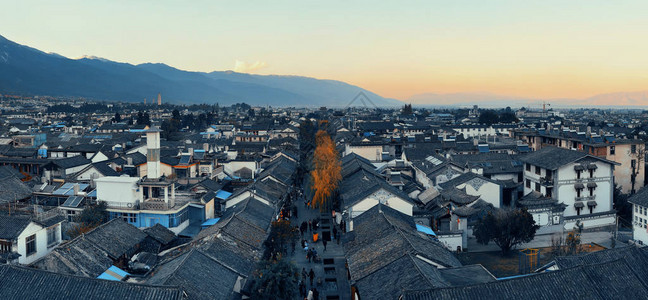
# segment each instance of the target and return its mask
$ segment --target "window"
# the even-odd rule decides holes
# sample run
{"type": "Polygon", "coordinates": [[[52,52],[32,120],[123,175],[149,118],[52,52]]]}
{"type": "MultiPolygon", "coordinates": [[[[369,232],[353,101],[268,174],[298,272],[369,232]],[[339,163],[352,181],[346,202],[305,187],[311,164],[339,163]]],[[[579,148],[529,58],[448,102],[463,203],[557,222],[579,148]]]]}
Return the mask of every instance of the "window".
{"type": "Polygon", "coordinates": [[[36,234],[29,236],[26,239],[26,252],[27,256],[34,254],[37,251],[36,246],[36,234]]]}
{"type": "Polygon", "coordinates": [[[592,214],[593,212],[594,207],[593,206],[589,206],[589,213],[592,214]]]}
{"type": "Polygon", "coordinates": [[[6,253],[11,252],[11,248],[12,244],[10,241],[6,241],[2,240],[4,241],[0,241],[0,253],[6,253]]]}
{"type": "Polygon", "coordinates": [[[615,155],[615,146],[610,146],[610,155],[615,155]]]}
{"type": "Polygon", "coordinates": [[[548,187],[546,189],[546,197],[552,197],[552,188],[548,187]]]}
{"type": "Polygon", "coordinates": [[[540,184],[536,182],[535,185],[535,191],[540,192],[540,184]]]}
{"type": "Polygon", "coordinates": [[[634,209],[635,213],[638,213],[638,206],[636,205],[634,205],[634,209]]]}
{"type": "Polygon", "coordinates": [[[596,188],[592,187],[588,187],[589,192],[589,196],[594,196],[594,189],[596,188]]]}
{"type": "Polygon", "coordinates": [[[535,169],[535,174],[540,175],[541,173],[541,168],[538,166],[536,166],[535,169]]]}
{"type": "Polygon", "coordinates": [[[576,171],[577,179],[581,179],[581,172],[583,171],[580,170],[578,170],[576,171]]]}
{"type": "Polygon", "coordinates": [[[582,207],[581,209],[581,207],[577,207],[576,209],[577,215],[580,215],[582,207]]]}
{"type": "Polygon", "coordinates": [[[119,216],[117,217],[120,217],[125,221],[129,223],[137,223],[137,214],[133,213],[119,213],[119,216]]]}
{"type": "Polygon", "coordinates": [[[636,153],[637,149],[637,146],[635,145],[631,145],[631,153],[634,153],[632,154],[636,153]]]}
{"type": "Polygon", "coordinates": [[[526,186],[527,188],[531,188],[531,181],[528,179],[526,179],[526,186]]]}
{"type": "Polygon", "coordinates": [[[593,178],[594,170],[595,169],[590,169],[589,172],[589,177],[592,178],[593,178]]]}
{"type": "Polygon", "coordinates": [[[529,171],[530,173],[531,169],[531,165],[527,163],[526,166],[526,171],[529,171]]]}
{"type": "Polygon", "coordinates": [[[579,197],[581,197],[581,193],[582,189],[581,188],[577,188],[576,190],[577,194],[577,197],[581,198],[579,197]]]}
{"type": "Polygon", "coordinates": [[[59,225],[55,225],[47,229],[47,243],[48,247],[58,243],[58,233],[57,233],[59,225]]]}

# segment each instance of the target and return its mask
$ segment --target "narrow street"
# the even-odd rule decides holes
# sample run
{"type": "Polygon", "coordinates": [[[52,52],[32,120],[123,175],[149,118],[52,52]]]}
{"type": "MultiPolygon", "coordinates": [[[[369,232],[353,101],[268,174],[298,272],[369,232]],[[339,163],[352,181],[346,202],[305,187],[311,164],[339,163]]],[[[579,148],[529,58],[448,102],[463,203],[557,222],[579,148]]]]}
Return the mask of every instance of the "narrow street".
{"type": "Polygon", "coordinates": [[[312,268],[315,274],[313,285],[310,284],[310,280],[307,276],[306,283],[307,291],[314,287],[320,292],[319,299],[332,300],[338,299],[351,300],[350,287],[345,266],[344,250],[341,241],[338,245],[333,234],[333,227],[335,224],[332,218],[330,211],[320,213],[319,209],[313,209],[306,207],[303,201],[299,201],[299,203],[295,203],[298,208],[298,218],[292,218],[291,222],[293,226],[300,226],[300,223],[320,219],[320,224],[317,230],[321,239],[315,243],[312,243],[312,231],[305,232],[303,237],[308,243],[308,247],[316,250],[319,258],[321,258],[319,262],[309,262],[306,256],[306,251],[301,248],[299,242],[294,253],[288,257],[296,266],[301,273],[302,267],[308,274],[312,268]],[[327,243],[326,252],[324,249],[322,238],[327,236],[331,239],[327,243]]]}

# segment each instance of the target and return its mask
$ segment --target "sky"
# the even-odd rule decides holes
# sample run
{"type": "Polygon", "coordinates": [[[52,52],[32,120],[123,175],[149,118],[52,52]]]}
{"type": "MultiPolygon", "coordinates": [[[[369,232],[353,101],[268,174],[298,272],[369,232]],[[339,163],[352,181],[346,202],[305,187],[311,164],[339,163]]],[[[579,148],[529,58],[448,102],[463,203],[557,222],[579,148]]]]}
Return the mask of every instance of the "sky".
{"type": "Polygon", "coordinates": [[[164,0],[150,1],[97,0],[67,1],[0,0],[0,35],[21,44],[73,58],[91,55],[127,63],[161,62],[183,70],[198,71],[231,70],[261,74],[298,75],[343,81],[363,87],[383,96],[404,100],[414,95],[426,93],[490,93],[543,99],[568,98],[583,98],[603,93],[648,90],[648,1],[579,1],[481,1],[444,0],[406,1],[195,1],[164,0]]]}

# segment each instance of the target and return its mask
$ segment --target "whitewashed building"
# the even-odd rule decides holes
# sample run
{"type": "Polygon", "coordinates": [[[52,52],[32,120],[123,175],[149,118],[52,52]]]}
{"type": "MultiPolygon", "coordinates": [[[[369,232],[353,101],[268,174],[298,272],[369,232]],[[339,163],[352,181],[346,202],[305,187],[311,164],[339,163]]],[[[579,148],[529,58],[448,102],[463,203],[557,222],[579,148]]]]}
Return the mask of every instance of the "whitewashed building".
{"type": "Polygon", "coordinates": [[[615,211],[613,210],[614,168],[618,163],[577,151],[553,147],[546,147],[528,154],[520,159],[524,164],[524,195],[535,192],[545,197],[554,199],[565,206],[563,215],[556,220],[554,215],[551,221],[554,225],[563,223],[565,229],[572,229],[578,220],[585,228],[602,227],[615,224],[615,211]]]}

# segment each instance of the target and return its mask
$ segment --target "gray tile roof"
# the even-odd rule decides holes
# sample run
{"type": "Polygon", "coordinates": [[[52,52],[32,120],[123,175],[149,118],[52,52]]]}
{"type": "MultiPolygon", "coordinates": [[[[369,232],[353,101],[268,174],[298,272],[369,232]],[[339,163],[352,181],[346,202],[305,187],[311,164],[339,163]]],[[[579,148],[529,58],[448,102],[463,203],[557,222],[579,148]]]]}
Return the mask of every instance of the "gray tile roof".
{"type": "Polygon", "coordinates": [[[2,180],[0,180],[0,198],[0,203],[11,202],[16,202],[14,201],[25,199],[30,197],[32,193],[32,189],[19,179],[15,177],[9,177],[2,180]]]}
{"type": "Polygon", "coordinates": [[[0,215],[0,239],[12,240],[16,239],[25,228],[29,225],[31,221],[29,217],[23,216],[16,216],[0,215]]]}
{"type": "Polygon", "coordinates": [[[346,256],[352,281],[355,281],[363,298],[372,299],[381,293],[389,299],[395,298],[403,288],[412,287],[412,281],[417,282],[419,286],[438,287],[444,285],[436,270],[427,263],[419,260],[418,255],[446,267],[456,267],[461,266],[460,262],[440,243],[417,231],[412,217],[406,215],[384,205],[378,205],[354,219],[354,239],[345,244],[346,256]]]}
{"type": "Polygon", "coordinates": [[[648,289],[627,263],[621,260],[609,262],[582,266],[564,270],[545,272],[506,280],[472,285],[414,291],[407,291],[403,293],[403,300],[460,299],[541,299],[545,300],[558,299],[644,299],[648,293],[648,289]]]}
{"type": "Polygon", "coordinates": [[[163,245],[167,245],[178,237],[170,230],[159,223],[151,227],[144,229],[143,231],[152,238],[159,242],[163,245]]]}
{"type": "Polygon", "coordinates": [[[113,261],[126,254],[131,254],[146,237],[147,235],[142,231],[120,219],[114,219],[101,225],[93,230],[57,247],[51,252],[41,259],[34,263],[38,268],[63,274],[80,275],[96,278],[113,264],[113,261]]]}
{"type": "Polygon", "coordinates": [[[588,253],[583,255],[573,256],[568,256],[556,257],[554,261],[560,269],[566,269],[579,266],[597,264],[615,261],[620,259],[626,262],[645,284],[648,284],[648,248],[624,247],[588,253]]]}
{"type": "Polygon", "coordinates": [[[66,275],[34,269],[9,265],[0,265],[0,298],[5,299],[45,299],[58,300],[115,299],[184,299],[182,290],[177,287],[168,287],[145,285],[66,275]]]}
{"type": "Polygon", "coordinates": [[[192,250],[187,253],[181,255],[174,259],[169,261],[158,267],[153,271],[151,276],[146,282],[150,284],[158,285],[179,286],[187,293],[189,299],[231,299],[235,294],[233,290],[239,276],[239,274],[200,251],[198,250],[192,250]]]}
{"type": "Polygon", "coordinates": [[[628,201],[631,203],[646,207],[648,207],[648,187],[643,187],[633,195],[629,197],[628,201]]]}
{"type": "Polygon", "coordinates": [[[520,156],[520,161],[546,169],[555,170],[566,164],[574,162],[586,157],[613,164],[619,164],[594,156],[592,156],[580,151],[571,150],[555,147],[543,147],[542,149],[532,152],[520,156]]]}

